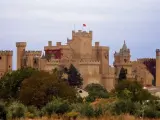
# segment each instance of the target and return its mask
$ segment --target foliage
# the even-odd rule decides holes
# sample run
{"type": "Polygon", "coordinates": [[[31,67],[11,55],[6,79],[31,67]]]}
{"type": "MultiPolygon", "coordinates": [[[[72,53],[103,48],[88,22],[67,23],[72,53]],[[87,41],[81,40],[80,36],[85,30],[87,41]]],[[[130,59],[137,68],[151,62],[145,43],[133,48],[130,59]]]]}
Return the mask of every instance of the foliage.
{"type": "Polygon", "coordinates": [[[80,111],[81,115],[85,116],[89,118],[94,117],[94,110],[92,106],[86,103],[86,104],[83,105],[80,111]]]}
{"type": "Polygon", "coordinates": [[[69,68],[70,69],[66,69],[65,67],[65,71],[68,75],[68,81],[69,85],[74,86],[80,87],[83,83],[83,78],[82,78],[80,73],[78,71],[74,66],[72,63],[69,68]]]}
{"type": "Polygon", "coordinates": [[[99,84],[92,83],[92,84],[87,85],[85,89],[89,94],[90,95],[86,97],[86,101],[91,102],[95,101],[96,98],[108,98],[109,97],[109,93],[108,92],[104,87],[99,84]]]}
{"type": "Polygon", "coordinates": [[[27,111],[28,109],[26,116],[29,118],[34,118],[39,116],[39,110],[34,106],[28,106],[27,111]]]}
{"type": "Polygon", "coordinates": [[[25,117],[25,113],[27,112],[27,108],[22,104],[18,102],[14,102],[9,106],[7,116],[9,119],[12,119],[25,117]]]}
{"type": "Polygon", "coordinates": [[[66,99],[73,100],[76,98],[76,94],[75,89],[70,86],[64,81],[62,81],[58,79],[58,75],[55,73],[49,74],[48,72],[40,71],[31,76],[30,78],[26,79],[22,82],[22,85],[19,96],[19,100],[23,103],[27,105],[33,105],[37,107],[41,107],[43,106],[51,100],[53,96],[61,97],[62,98],[66,99]]]}
{"type": "Polygon", "coordinates": [[[127,73],[127,69],[126,69],[122,67],[120,71],[118,80],[121,81],[126,79],[127,77],[126,78],[127,73]]]}
{"type": "Polygon", "coordinates": [[[68,112],[66,115],[67,117],[71,117],[75,118],[80,114],[77,112],[68,112]]]}
{"type": "Polygon", "coordinates": [[[96,108],[95,106],[94,113],[94,115],[96,118],[101,116],[102,114],[103,116],[103,109],[99,104],[96,108]]]}
{"type": "Polygon", "coordinates": [[[36,72],[38,70],[31,68],[23,68],[16,71],[13,71],[6,74],[1,78],[0,83],[0,96],[1,100],[2,98],[6,100],[6,99],[17,98],[18,96],[19,91],[21,87],[21,84],[24,79],[29,78],[32,74],[36,72]]]}
{"type": "Polygon", "coordinates": [[[7,112],[5,106],[6,105],[2,102],[0,102],[0,119],[6,120],[6,116],[7,112]]]}
{"type": "Polygon", "coordinates": [[[139,101],[141,102],[145,100],[149,100],[158,99],[150,94],[152,93],[150,93],[146,90],[143,89],[141,84],[137,81],[132,81],[124,80],[126,81],[122,81],[115,86],[115,91],[117,92],[117,96],[121,99],[131,99],[133,101],[139,101]]]}
{"type": "Polygon", "coordinates": [[[114,103],[113,104],[111,111],[112,114],[119,115],[123,113],[125,113],[134,114],[135,108],[134,103],[132,101],[128,100],[124,101],[125,100],[121,100],[117,101],[114,103]]]}
{"type": "Polygon", "coordinates": [[[46,114],[50,116],[54,113],[58,114],[62,114],[66,113],[69,109],[69,105],[68,102],[63,100],[59,98],[55,98],[50,102],[43,108],[42,108],[44,112],[45,110],[45,114],[46,114]]]}

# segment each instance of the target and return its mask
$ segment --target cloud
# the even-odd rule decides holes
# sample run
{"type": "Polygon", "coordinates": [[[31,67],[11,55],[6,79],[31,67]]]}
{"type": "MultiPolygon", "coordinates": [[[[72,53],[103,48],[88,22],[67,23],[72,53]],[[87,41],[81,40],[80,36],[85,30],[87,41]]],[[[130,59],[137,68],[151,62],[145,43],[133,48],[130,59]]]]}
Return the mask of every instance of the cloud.
{"type": "Polygon", "coordinates": [[[83,23],[87,23],[87,29],[93,30],[93,41],[100,41],[100,44],[106,46],[110,46],[110,55],[111,60],[110,65],[113,61],[113,54],[115,50],[119,50],[123,43],[123,40],[126,39],[126,41],[131,50],[133,60],[134,58],[141,57],[151,57],[155,56],[155,49],[159,47],[160,31],[159,32],[160,24],[160,15],[159,17],[160,9],[160,0],[95,0],[0,0],[0,43],[1,41],[0,48],[3,49],[8,49],[13,48],[15,51],[15,42],[18,41],[24,41],[24,40],[28,42],[28,49],[43,49],[43,46],[47,44],[47,40],[53,40],[53,44],[57,41],[61,41],[65,43],[66,38],[71,36],[71,30],[74,29],[73,26],[75,23],[77,29],[81,29],[83,23]],[[146,49],[150,46],[150,50],[146,49]],[[37,43],[38,41],[38,45],[34,45],[37,43]]]}

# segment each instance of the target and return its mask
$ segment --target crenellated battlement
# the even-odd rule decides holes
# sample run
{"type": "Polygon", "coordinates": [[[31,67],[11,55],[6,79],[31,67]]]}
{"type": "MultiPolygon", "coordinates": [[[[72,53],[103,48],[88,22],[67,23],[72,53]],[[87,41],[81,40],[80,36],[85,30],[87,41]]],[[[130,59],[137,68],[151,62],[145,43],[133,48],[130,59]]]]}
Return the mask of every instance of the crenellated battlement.
{"type": "Polygon", "coordinates": [[[2,49],[0,52],[0,55],[5,56],[13,56],[13,51],[7,50],[3,51],[2,49]]]}
{"type": "Polygon", "coordinates": [[[139,59],[136,60],[140,62],[149,61],[154,61],[156,59],[154,58],[141,58],[139,59]]]}
{"type": "Polygon", "coordinates": [[[156,49],[156,56],[160,56],[160,49],[156,49]]]}
{"type": "Polygon", "coordinates": [[[86,32],[87,31],[78,30],[78,32],[74,31],[72,31],[72,36],[75,37],[85,37],[92,38],[92,31],[86,32]]]}
{"type": "Polygon", "coordinates": [[[25,42],[16,42],[16,47],[26,47],[27,43],[25,42]]]}
{"type": "Polygon", "coordinates": [[[80,60],[79,63],[80,65],[85,64],[93,64],[91,65],[95,64],[93,65],[99,65],[100,63],[100,61],[92,60],[80,60]]]}
{"type": "Polygon", "coordinates": [[[25,55],[30,56],[41,56],[42,52],[43,51],[25,51],[25,55]]]}
{"type": "Polygon", "coordinates": [[[59,60],[55,59],[51,59],[51,60],[46,62],[47,65],[58,65],[62,62],[59,60]]]}

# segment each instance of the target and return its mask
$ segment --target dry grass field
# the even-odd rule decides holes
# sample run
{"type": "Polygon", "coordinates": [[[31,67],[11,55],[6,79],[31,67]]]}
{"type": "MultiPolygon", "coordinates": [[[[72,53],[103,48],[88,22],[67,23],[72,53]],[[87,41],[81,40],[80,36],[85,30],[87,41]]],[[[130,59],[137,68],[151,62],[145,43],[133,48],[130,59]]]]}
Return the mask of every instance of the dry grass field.
{"type": "MultiPolygon", "coordinates": [[[[86,118],[80,117],[82,118],[78,118],[75,120],[160,120],[160,119],[151,119],[143,118],[145,119],[141,118],[136,118],[133,116],[127,114],[127,115],[113,116],[108,116],[110,115],[103,116],[99,118],[92,118],[88,119],[90,118],[86,118]]],[[[52,116],[51,118],[44,117],[40,118],[30,119],[24,119],[27,120],[68,120],[70,119],[64,118],[60,118],[56,116],[52,116]]],[[[73,120],[74,119],[72,119],[69,120],[73,120]]]]}

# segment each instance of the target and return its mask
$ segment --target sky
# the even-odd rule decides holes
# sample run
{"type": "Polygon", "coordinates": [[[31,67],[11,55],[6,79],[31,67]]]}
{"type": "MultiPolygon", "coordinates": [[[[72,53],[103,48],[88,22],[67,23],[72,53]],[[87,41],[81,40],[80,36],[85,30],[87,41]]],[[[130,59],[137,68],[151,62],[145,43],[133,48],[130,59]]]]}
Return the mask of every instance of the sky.
{"type": "Polygon", "coordinates": [[[16,42],[24,41],[27,42],[27,50],[42,50],[48,43],[51,39],[53,45],[60,41],[64,44],[66,43],[67,37],[71,39],[72,30],[76,29],[77,30],[82,29],[82,25],[85,24],[87,25],[85,29],[93,31],[93,43],[99,41],[102,46],[110,46],[110,64],[113,64],[114,57],[113,55],[115,51],[119,51],[123,44],[124,39],[127,45],[131,52],[131,60],[135,60],[138,58],[155,58],[155,50],[160,47],[160,0],[0,0],[0,50],[14,50],[13,63],[13,68],[16,69],[16,42]]]}

